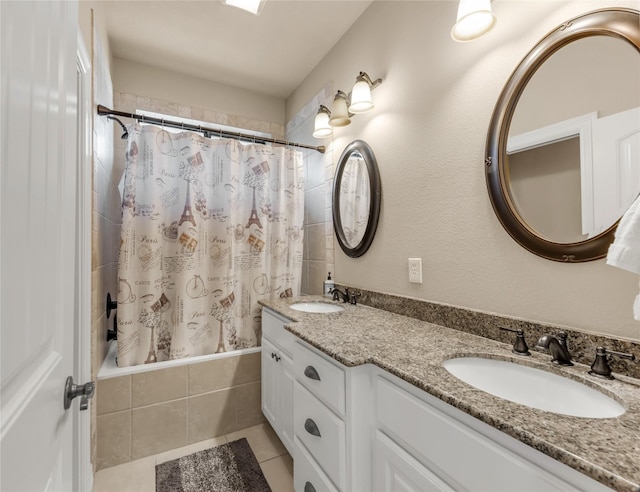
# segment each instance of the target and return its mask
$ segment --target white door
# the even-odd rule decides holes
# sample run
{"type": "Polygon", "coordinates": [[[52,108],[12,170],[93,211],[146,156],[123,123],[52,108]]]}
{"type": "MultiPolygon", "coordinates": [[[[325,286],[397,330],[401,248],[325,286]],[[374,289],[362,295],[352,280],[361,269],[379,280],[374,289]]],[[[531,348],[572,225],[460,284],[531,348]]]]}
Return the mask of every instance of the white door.
{"type": "Polygon", "coordinates": [[[68,412],[63,409],[64,380],[74,372],[74,326],[77,310],[74,282],[76,274],[76,75],[77,3],[69,1],[1,1],[1,131],[0,218],[0,361],[1,373],[0,490],[72,491],[73,468],[72,457],[73,444],[72,429],[78,410],[77,400],[68,412]]]}
{"type": "Polygon", "coordinates": [[[633,202],[640,192],[640,108],[636,108],[594,120],[592,128],[593,142],[593,174],[594,216],[595,232],[599,233],[611,226],[622,216],[633,202]]]}

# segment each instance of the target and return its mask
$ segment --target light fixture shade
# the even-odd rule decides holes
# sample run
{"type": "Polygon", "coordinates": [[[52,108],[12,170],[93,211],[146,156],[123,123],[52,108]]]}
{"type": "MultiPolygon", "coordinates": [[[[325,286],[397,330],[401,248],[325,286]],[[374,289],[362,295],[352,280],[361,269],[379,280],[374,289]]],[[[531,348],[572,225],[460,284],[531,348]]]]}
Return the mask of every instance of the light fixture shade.
{"type": "Polygon", "coordinates": [[[224,4],[232,6],[237,7],[257,15],[259,14],[266,0],[224,0],[224,4]]]}
{"type": "Polygon", "coordinates": [[[351,121],[348,110],[348,96],[342,91],[338,90],[334,98],[331,114],[331,118],[329,120],[329,124],[333,127],[340,127],[349,125],[351,121]]]}
{"type": "Polygon", "coordinates": [[[327,137],[331,135],[333,131],[329,123],[330,111],[325,106],[321,105],[316,115],[315,120],[313,136],[316,138],[323,138],[327,137]]]}
{"type": "Polygon", "coordinates": [[[349,112],[356,114],[364,113],[374,108],[374,104],[372,100],[371,91],[371,87],[367,79],[360,74],[357,78],[352,90],[351,97],[351,103],[349,107],[349,112]]]}
{"type": "Polygon", "coordinates": [[[493,28],[496,22],[496,18],[491,9],[491,0],[460,0],[457,17],[457,21],[451,31],[451,37],[456,41],[463,42],[475,40],[483,35],[493,28]]]}

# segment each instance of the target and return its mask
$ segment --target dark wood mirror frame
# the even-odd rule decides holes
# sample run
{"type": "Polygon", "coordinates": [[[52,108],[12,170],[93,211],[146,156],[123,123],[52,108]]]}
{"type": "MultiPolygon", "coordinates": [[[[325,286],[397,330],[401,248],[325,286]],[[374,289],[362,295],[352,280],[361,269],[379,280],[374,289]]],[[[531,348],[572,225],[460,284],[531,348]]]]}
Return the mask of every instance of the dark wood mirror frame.
{"type": "Polygon", "coordinates": [[[370,146],[362,140],[355,140],[346,147],[340,157],[335,175],[333,189],[332,212],[334,229],[339,245],[345,254],[353,258],[363,256],[369,248],[375,235],[379,218],[381,202],[381,183],[376,158],[370,146]],[[362,240],[354,247],[349,246],[343,228],[340,215],[340,191],[343,173],[351,154],[357,150],[363,157],[368,171],[371,196],[367,226],[362,240]]]}
{"type": "Polygon", "coordinates": [[[593,11],[571,19],[546,35],[525,57],[517,67],[506,84],[497,102],[489,127],[486,144],[485,171],[488,190],[493,208],[503,226],[515,241],[532,253],[551,260],[563,262],[582,262],[599,259],[605,256],[609,246],[614,241],[614,233],[618,222],[602,233],[587,240],[571,243],[558,243],[545,239],[530,227],[518,213],[510,195],[506,164],[506,145],[511,121],[518,101],[528,82],[537,70],[551,55],[564,46],[579,39],[590,36],[611,36],[629,42],[640,53],[640,11],[631,9],[613,8],[593,11]]]}

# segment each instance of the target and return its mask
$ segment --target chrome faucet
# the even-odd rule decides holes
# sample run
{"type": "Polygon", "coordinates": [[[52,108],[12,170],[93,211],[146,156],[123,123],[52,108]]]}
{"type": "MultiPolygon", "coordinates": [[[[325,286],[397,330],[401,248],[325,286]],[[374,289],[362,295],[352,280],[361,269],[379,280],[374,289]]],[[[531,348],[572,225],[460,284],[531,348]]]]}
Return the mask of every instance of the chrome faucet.
{"type": "Polygon", "coordinates": [[[565,366],[572,366],[571,355],[568,349],[566,341],[568,335],[564,332],[560,332],[557,336],[558,337],[548,334],[541,336],[536,345],[537,348],[547,350],[552,354],[552,362],[565,366]]]}

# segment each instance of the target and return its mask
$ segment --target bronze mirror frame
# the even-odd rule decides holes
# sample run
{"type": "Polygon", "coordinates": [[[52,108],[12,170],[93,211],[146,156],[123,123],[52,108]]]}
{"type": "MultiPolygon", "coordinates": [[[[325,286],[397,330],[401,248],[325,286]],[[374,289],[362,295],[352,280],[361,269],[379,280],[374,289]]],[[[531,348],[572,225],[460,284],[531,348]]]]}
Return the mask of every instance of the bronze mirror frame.
{"type": "Polygon", "coordinates": [[[611,8],[589,12],[567,21],[546,35],[525,57],[516,68],[504,87],[495,107],[490,123],[486,142],[485,173],[488,190],[493,208],[503,226],[513,239],[526,249],[537,255],[551,260],[563,262],[583,262],[603,258],[614,239],[614,234],[618,221],[601,234],[587,240],[570,243],[559,243],[547,240],[531,228],[519,214],[511,197],[506,160],[506,146],[510,125],[517,103],[528,82],[537,70],[551,55],[564,46],[579,39],[590,36],[611,36],[628,42],[640,53],[640,11],[626,8],[611,8]]]}
{"type": "Polygon", "coordinates": [[[372,150],[368,144],[361,140],[355,140],[348,145],[341,154],[334,179],[332,197],[332,212],[334,229],[338,243],[345,254],[353,258],[363,256],[369,248],[375,235],[379,219],[381,202],[381,181],[376,159],[372,150]],[[344,169],[351,155],[355,150],[361,154],[367,167],[371,194],[368,220],[364,235],[360,242],[355,246],[349,246],[343,228],[340,216],[340,191],[344,169]]]}

